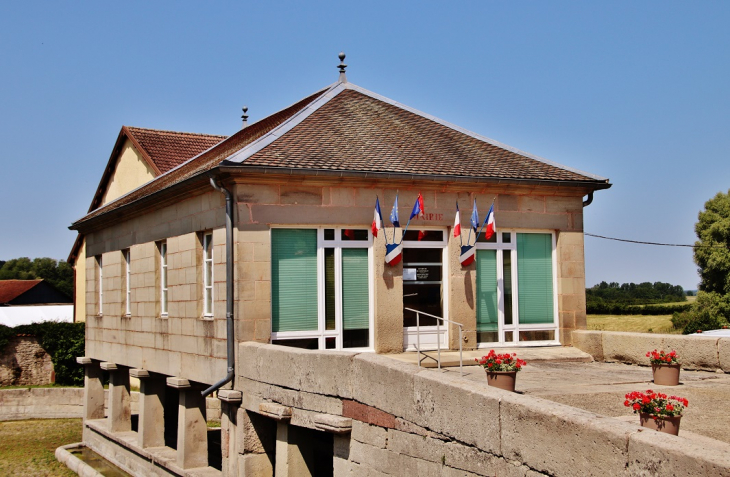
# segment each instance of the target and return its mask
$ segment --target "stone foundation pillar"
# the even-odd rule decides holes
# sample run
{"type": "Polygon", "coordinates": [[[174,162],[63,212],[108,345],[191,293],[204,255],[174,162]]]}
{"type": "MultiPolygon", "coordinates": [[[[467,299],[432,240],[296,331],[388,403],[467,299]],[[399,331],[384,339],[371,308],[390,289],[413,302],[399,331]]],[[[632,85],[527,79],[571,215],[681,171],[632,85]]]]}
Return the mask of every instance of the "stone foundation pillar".
{"type": "Polygon", "coordinates": [[[78,357],[76,362],[83,365],[85,374],[84,381],[83,419],[103,419],[105,415],[104,391],[102,379],[103,374],[99,362],[86,357],[78,357]]]}
{"type": "Polygon", "coordinates": [[[107,362],[103,362],[100,366],[104,370],[108,371],[110,375],[108,401],[108,418],[110,432],[122,432],[131,431],[131,415],[130,396],[129,369],[128,367],[107,362]]]}
{"type": "Polygon", "coordinates": [[[143,369],[130,369],[130,376],[139,379],[140,384],[139,407],[138,440],[139,446],[143,448],[152,447],[159,447],[165,445],[164,404],[166,384],[165,377],[155,373],[151,373],[143,369]]]}
{"type": "Polygon", "coordinates": [[[206,411],[205,399],[201,394],[201,388],[190,383],[187,379],[173,377],[167,379],[167,385],[177,389],[179,393],[178,418],[177,447],[177,465],[184,469],[208,467],[208,453],[206,411]]]}
{"type": "Polygon", "coordinates": [[[237,442],[237,415],[242,399],[242,392],[227,389],[218,391],[218,398],[221,402],[221,433],[222,467],[224,475],[233,476],[238,476],[237,442]]]}

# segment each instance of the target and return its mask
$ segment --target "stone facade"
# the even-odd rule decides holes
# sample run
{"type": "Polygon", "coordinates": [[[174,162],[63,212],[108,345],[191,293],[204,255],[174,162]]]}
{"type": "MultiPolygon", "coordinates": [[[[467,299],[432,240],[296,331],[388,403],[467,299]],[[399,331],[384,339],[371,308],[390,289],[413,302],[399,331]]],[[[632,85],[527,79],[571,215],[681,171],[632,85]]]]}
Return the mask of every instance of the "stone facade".
{"type": "Polygon", "coordinates": [[[11,338],[0,354],[0,386],[33,385],[43,385],[55,382],[55,376],[51,357],[40,345],[36,337],[30,336],[17,336],[11,338]]]}

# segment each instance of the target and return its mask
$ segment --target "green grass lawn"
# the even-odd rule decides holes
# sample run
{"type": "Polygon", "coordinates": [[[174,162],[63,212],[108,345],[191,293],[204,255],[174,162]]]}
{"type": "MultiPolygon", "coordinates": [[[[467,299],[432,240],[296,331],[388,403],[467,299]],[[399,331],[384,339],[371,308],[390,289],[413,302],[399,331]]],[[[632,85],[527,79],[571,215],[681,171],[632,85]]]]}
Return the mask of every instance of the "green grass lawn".
{"type": "Polygon", "coordinates": [[[50,477],[63,476],[73,477],[77,475],[57,461],[54,454],[57,447],[82,441],[82,419],[52,419],[50,420],[0,421],[0,476],[37,476],[50,477]]]}
{"type": "Polygon", "coordinates": [[[587,315],[587,330],[614,331],[639,332],[648,333],[662,333],[681,334],[682,330],[675,330],[671,322],[672,315],[587,315]]]}

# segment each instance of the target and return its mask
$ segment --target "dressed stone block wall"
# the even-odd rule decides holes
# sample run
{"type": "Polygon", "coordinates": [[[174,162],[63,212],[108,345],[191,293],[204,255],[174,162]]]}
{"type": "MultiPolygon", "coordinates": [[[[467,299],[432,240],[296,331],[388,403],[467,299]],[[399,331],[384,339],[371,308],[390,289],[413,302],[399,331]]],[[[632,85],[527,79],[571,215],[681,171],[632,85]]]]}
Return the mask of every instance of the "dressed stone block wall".
{"type": "MultiPolygon", "coordinates": [[[[380,200],[385,222],[394,199],[399,193],[400,215],[404,226],[419,191],[423,195],[427,219],[414,219],[411,229],[421,226],[448,227],[449,277],[444,277],[449,283],[449,319],[465,325],[466,334],[465,349],[475,348],[476,342],[476,264],[463,268],[459,265],[460,242],[451,235],[456,202],[461,203],[463,231],[467,230],[472,201],[476,197],[479,209],[485,215],[496,195],[495,212],[498,228],[557,232],[557,287],[560,316],[560,339],[563,344],[571,344],[571,330],[585,326],[584,272],[582,191],[576,190],[574,196],[565,196],[567,190],[547,187],[487,187],[483,184],[416,185],[374,180],[366,187],[361,180],[262,176],[253,181],[236,177],[236,262],[237,318],[243,322],[237,331],[237,339],[264,342],[269,340],[271,324],[270,226],[352,226],[370,228],[376,195],[380,200]]],[[[402,263],[392,267],[384,265],[385,239],[382,233],[374,242],[375,262],[375,348],[378,353],[401,352],[403,344],[402,313],[402,263]]],[[[458,348],[458,327],[450,325],[450,347],[458,348]]],[[[392,229],[385,231],[392,238],[392,229]]]]}
{"type": "MultiPolygon", "coordinates": [[[[239,348],[236,388],[244,394],[236,426],[223,431],[235,433],[239,475],[271,475],[283,471],[271,454],[272,429],[291,428],[321,429],[321,422],[351,423],[351,432],[334,436],[334,475],[535,476],[589,476],[730,475],[730,452],[720,446],[710,452],[688,439],[654,432],[645,432],[638,426],[550,401],[503,391],[460,378],[456,373],[439,373],[377,355],[312,351],[243,342],[239,348]],[[276,422],[263,411],[277,405],[290,411],[289,423],[276,422]]],[[[279,434],[277,429],[277,459],[279,455],[279,434]]]]}
{"type": "Polygon", "coordinates": [[[86,236],[88,250],[86,264],[87,290],[86,357],[136,368],[143,368],[170,376],[180,376],[193,381],[211,384],[225,374],[225,251],[224,204],[218,191],[197,195],[137,217],[122,221],[86,236]],[[202,231],[213,232],[214,293],[214,317],[204,317],[202,310],[202,231]],[[158,242],[166,239],[168,250],[168,293],[169,307],[167,316],[160,314],[160,259],[158,242]],[[130,249],[130,264],[131,314],[125,314],[125,281],[122,251],[130,249]],[[102,255],[103,273],[103,314],[98,314],[97,255],[102,255]]]}

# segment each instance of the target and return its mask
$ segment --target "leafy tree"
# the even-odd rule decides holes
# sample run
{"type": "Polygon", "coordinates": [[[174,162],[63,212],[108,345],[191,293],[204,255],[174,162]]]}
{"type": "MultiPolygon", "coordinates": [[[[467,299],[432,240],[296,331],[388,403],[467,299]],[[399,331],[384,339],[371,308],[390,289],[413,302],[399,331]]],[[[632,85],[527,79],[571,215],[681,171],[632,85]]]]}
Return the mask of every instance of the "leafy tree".
{"type": "Polygon", "coordinates": [[[19,279],[23,280],[36,279],[43,279],[70,298],[73,296],[73,269],[70,264],[64,261],[60,261],[50,258],[36,258],[31,261],[27,256],[9,260],[0,264],[0,280],[11,279],[19,279]]]}
{"type": "Polygon", "coordinates": [[[730,189],[727,194],[719,193],[705,203],[705,209],[699,213],[695,231],[699,240],[695,243],[694,256],[701,280],[699,287],[700,291],[715,292],[724,295],[730,294],[730,189]]]}

